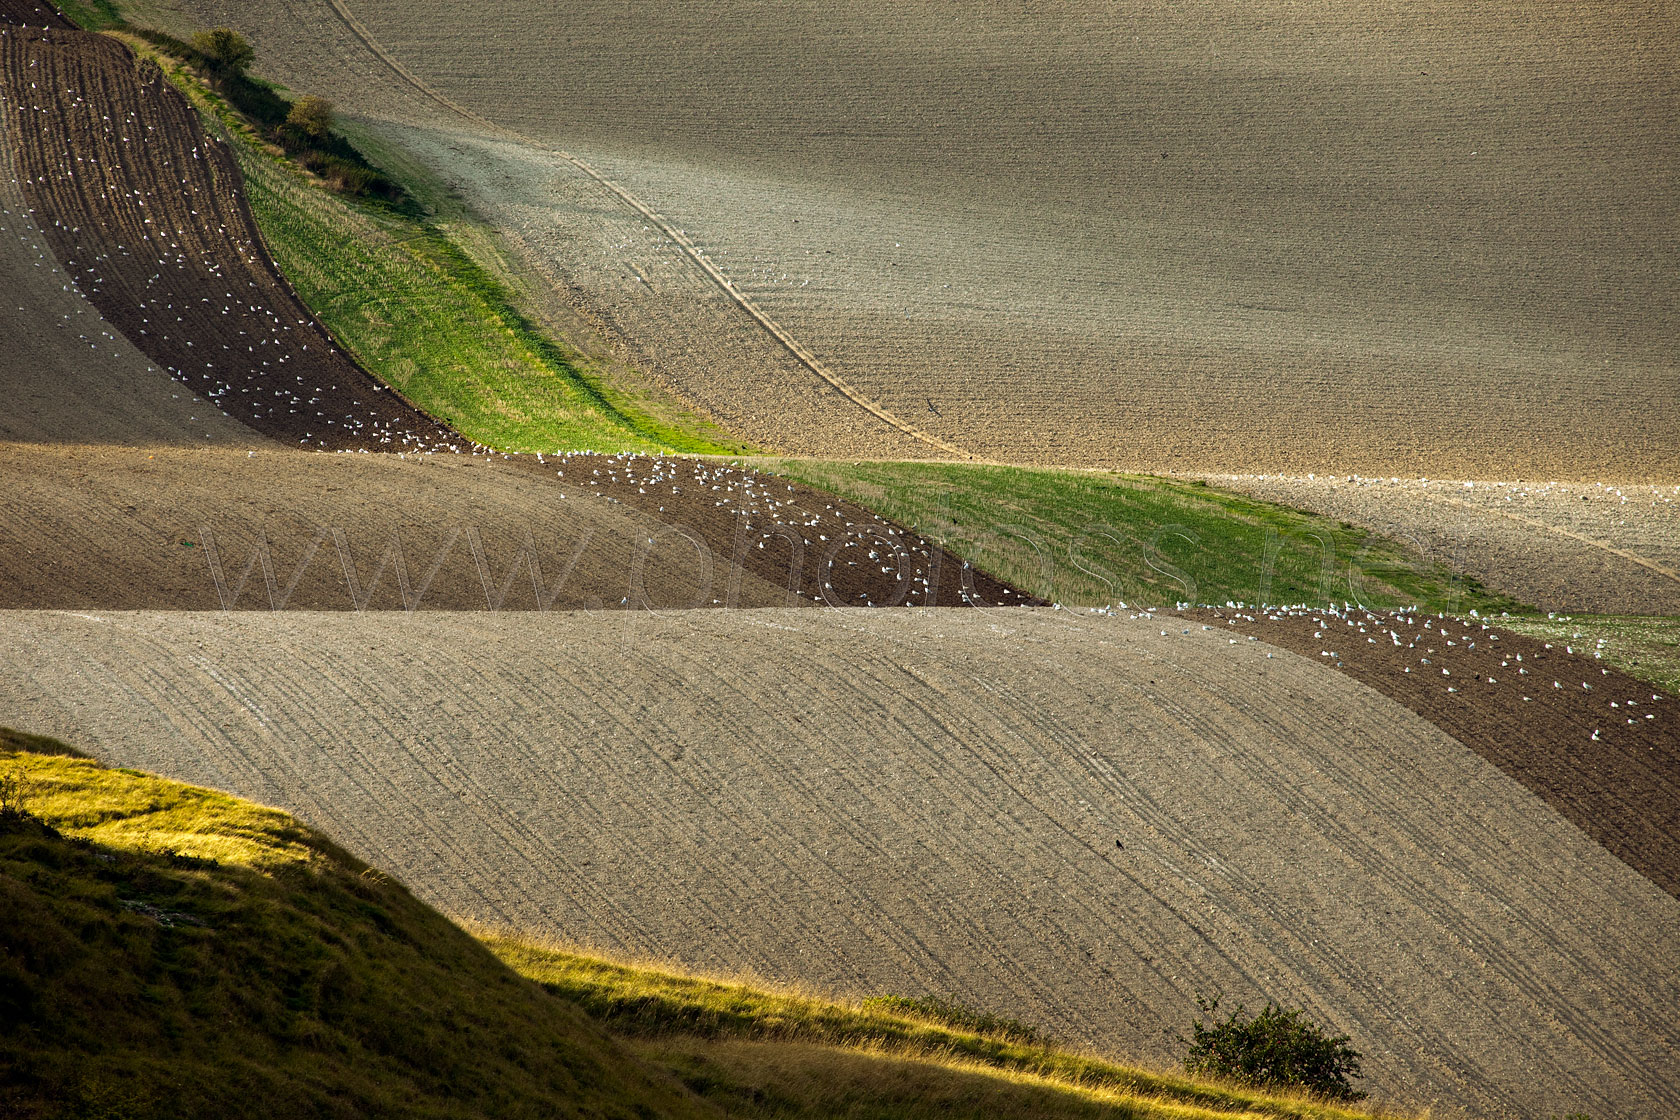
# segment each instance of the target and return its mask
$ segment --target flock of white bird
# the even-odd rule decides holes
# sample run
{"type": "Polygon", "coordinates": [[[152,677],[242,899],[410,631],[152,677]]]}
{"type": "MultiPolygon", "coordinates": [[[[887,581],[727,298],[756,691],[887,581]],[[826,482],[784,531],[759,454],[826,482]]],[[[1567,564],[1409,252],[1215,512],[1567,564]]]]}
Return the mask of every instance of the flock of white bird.
{"type": "MultiPolygon", "coordinates": [[[[685,493],[732,515],[738,523],[737,546],[764,550],[787,546],[791,565],[802,565],[809,549],[822,575],[816,592],[798,591],[801,596],[835,605],[938,605],[940,550],[922,537],[884,521],[860,507],[837,504],[776,477],[717,461],[661,455],[561,453],[556,476],[604,499],[670,512],[660,498],[678,499],[685,493]],[[890,597],[881,601],[882,576],[893,589],[890,597]],[[864,579],[845,579],[843,569],[853,569],[864,579]]],[[[958,594],[969,603],[979,602],[970,568],[965,564],[958,594]]],[[[1008,588],[998,592],[1003,605],[1029,602],[1028,596],[1008,588]]]]}
{"type": "MultiPolygon", "coordinates": [[[[1576,671],[1567,684],[1560,676],[1531,672],[1539,666],[1524,663],[1523,654],[1500,646],[1499,625],[1476,617],[1467,620],[1416,611],[1374,612],[1348,605],[1339,611],[1306,607],[1261,609],[1244,614],[1239,613],[1226,623],[1309,619],[1315,627],[1314,636],[1334,645],[1363,638],[1368,645],[1384,644],[1414,652],[1400,671],[1442,677],[1441,687],[1449,694],[1474,686],[1498,687],[1502,679],[1493,675],[1491,662],[1497,658],[1507,686],[1517,689],[1523,702],[1533,702],[1535,692],[1545,689],[1548,676],[1551,691],[1577,688],[1573,676],[1579,675],[1580,663],[1562,662],[1576,671]],[[1451,669],[1434,663],[1433,658],[1455,647],[1467,653],[1479,651],[1487,667],[1469,678],[1453,678],[1451,669]]],[[[1607,704],[1607,719],[1629,725],[1658,718],[1655,710],[1664,700],[1660,693],[1646,691],[1637,682],[1601,667],[1598,671],[1598,688],[1604,692],[1594,702],[1607,704]]],[[[1599,638],[1590,646],[1564,643],[1564,655],[1601,660],[1607,639],[1599,638]]],[[[1343,668],[1345,658],[1333,648],[1320,650],[1320,656],[1343,668]]],[[[1596,685],[1591,679],[1579,681],[1579,692],[1594,693],[1596,685]]],[[[1543,650],[1555,650],[1554,643],[1542,642],[1543,650]]],[[[1594,729],[1591,739],[1600,740],[1600,730],[1594,729]]]]}
{"type": "Polygon", "coordinates": [[[477,446],[395,399],[339,352],[325,333],[293,306],[276,307],[270,297],[273,280],[259,246],[215,216],[225,207],[199,146],[186,153],[192,166],[174,167],[168,152],[153,148],[146,156],[149,172],[166,171],[172,180],[147,188],[127,189],[130,176],[105,165],[125,146],[145,143],[160,128],[132,109],[114,116],[73,88],[44,89],[29,83],[41,95],[32,102],[0,96],[0,113],[54,113],[71,129],[91,130],[101,140],[80,154],[68,147],[52,154],[52,172],[12,180],[30,196],[80,198],[84,208],[98,209],[96,230],[30,211],[57,243],[70,286],[110,316],[107,302],[141,310],[141,327],[130,341],[173,377],[210,399],[223,413],[268,434],[304,426],[297,443],[324,449],[358,448],[462,453],[477,446]],[[226,239],[212,254],[192,247],[208,229],[226,239]],[[135,276],[138,263],[147,273],[137,292],[122,278],[135,276]],[[176,196],[163,203],[164,189],[186,197],[186,215],[176,196]],[[204,218],[204,227],[185,228],[188,216],[204,218]],[[388,400],[376,403],[361,398],[385,392],[388,400]],[[301,365],[302,376],[284,367],[301,365]]]}

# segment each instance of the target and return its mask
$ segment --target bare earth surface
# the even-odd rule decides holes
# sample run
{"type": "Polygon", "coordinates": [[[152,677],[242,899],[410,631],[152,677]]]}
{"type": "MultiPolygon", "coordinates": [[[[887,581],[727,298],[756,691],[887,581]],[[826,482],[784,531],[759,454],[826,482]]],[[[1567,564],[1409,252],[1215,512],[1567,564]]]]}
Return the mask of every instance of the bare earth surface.
{"type": "Polygon", "coordinates": [[[22,193],[9,143],[0,144],[0,327],[0,390],[6,405],[0,412],[0,441],[251,447],[266,442],[156,367],[72,287],[22,193]]]}
{"type": "Polygon", "coordinates": [[[1215,608],[1187,613],[1185,617],[1233,636],[1250,636],[1335,667],[1426,718],[1522,783],[1596,840],[1673,895],[1680,898],[1680,700],[1600,663],[1590,643],[1549,642],[1511,632],[1496,621],[1459,620],[1423,614],[1215,608]]]}
{"type": "Polygon", "coordinates": [[[531,457],[326,454],[270,445],[257,451],[0,444],[0,607],[144,608],[521,610],[726,606],[1011,605],[1031,600],[917,536],[850,503],[745,470],[677,458],[570,456],[538,463],[531,457]]]}
{"type": "Polygon", "coordinates": [[[0,634],[13,668],[0,679],[0,722],[72,738],[110,761],[217,786],[295,811],[451,912],[489,924],[846,992],[936,992],[1044,1024],[1063,1037],[1166,1064],[1177,1049],[1160,1031],[1187,1022],[1196,992],[1295,1002],[1354,1039],[1383,1098],[1447,1115],[1538,1116],[1569,1107],[1622,1118],[1671,1116],[1679,1067],[1680,906],[1490,764],[1396,703],[1305,658],[1176,622],[1032,612],[831,612],[806,610],[596,615],[409,615],[4,613],[0,634]]]}
{"type": "Polygon", "coordinates": [[[473,446],[378,383],[344,356],[272,267],[244,201],[239,173],[223,144],[207,137],[184,99],[111,38],[7,23],[19,15],[0,4],[0,123],[10,171],[0,197],[0,268],[18,281],[15,308],[2,319],[0,384],[15,392],[0,426],[1,468],[8,521],[1,527],[0,602],[10,605],[187,608],[282,605],[320,609],[760,605],[823,601],[832,605],[995,604],[1031,601],[913,534],[854,505],[745,470],[693,461],[577,456],[556,460],[459,455],[473,446]],[[286,451],[257,433],[284,444],[337,451],[402,451],[411,458],[332,460],[286,451]],[[450,451],[479,470],[424,470],[414,451],[450,451]],[[179,451],[181,445],[246,448],[247,454],[179,451]],[[145,446],[144,459],[108,445],[145,446]],[[233,552],[223,573],[217,539],[233,552]]]}
{"type": "Polygon", "coordinates": [[[1680,615],[1680,488],[1673,485],[1476,482],[1395,478],[1208,475],[1209,481],[1271,501],[1359,524],[1412,545],[1425,555],[1540,608],[1600,613],[1680,615]]]}
{"type": "MultiPolygon", "coordinates": [[[[1162,469],[1673,481],[1680,472],[1680,323],[1673,286],[1680,150],[1673,131],[1680,29],[1670,4],[1484,6],[1360,3],[1325,14],[1273,3],[1177,10],[1079,2],[1042,5],[873,1],[767,9],[753,2],[416,4],[394,0],[279,0],[256,11],[230,0],[156,0],[139,8],[180,28],[233,21],[253,36],[262,68],[375,120],[477,135],[426,141],[445,173],[678,387],[773,448],[848,455],[879,426],[804,370],[732,298],[743,295],[841,377],[906,422],[969,452],[1007,460],[1162,469]],[[662,227],[556,151],[568,152],[665,220],[662,227]],[[788,425],[767,421],[765,391],[790,399],[788,425]]],[[[886,433],[877,454],[902,455],[900,434],[886,433]]]]}

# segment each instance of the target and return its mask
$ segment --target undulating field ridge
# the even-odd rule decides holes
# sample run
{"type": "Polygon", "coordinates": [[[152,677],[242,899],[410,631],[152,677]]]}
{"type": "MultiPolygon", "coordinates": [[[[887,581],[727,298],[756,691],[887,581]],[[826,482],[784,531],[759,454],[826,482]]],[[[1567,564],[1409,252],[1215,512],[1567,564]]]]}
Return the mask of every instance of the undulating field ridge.
{"type": "MultiPolygon", "coordinates": [[[[435,352],[383,346],[361,278],[401,294],[400,242],[481,268],[433,211],[411,229],[327,194],[252,137],[205,85],[27,0],[0,4],[0,721],[81,742],[103,759],[284,806],[473,928],[796,984],[839,997],[930,994],[1022,1019],[1075,1046],[1167,1066],[1198,995],[1297,1005],[1359,1047],[1377,1104],[1439,1116],[1671,1116],[1680,1075],[1679,699],[1618,671],[1577,635],[1504,633],[1487,613],[1519,606],[1674,611],[1680,582],[1675,272],[1674,13],[1652,3],[1602,10],[1356,5],[1329,16],[1233,5],[1175,16],[1121,6],[857,3],[771,12],[752,5],[398,5],[386,0],[135,0],[121,14],[181,34],[224,22],[252,35],[259,73],[338,100],[369,149],[478,222],[468,234],[544,300],[461,305],[454,273],[423,304],[440,322],[435,352]],[[641,377],[744,446],[855,457],[847,463],[673,458],[663,425],[618,410],[641,377]],[[1342,597],[1483,609],[1474,622],[1418,611],[1141,611],[1137,601],[1342,597]],[[949,462],[960,458],[1180,470],[1315,514],[1253,503],[1204,483],[949,462]],[[555,324],[630,380],[568,382],[555,324]],[[1593,480],[1590,484],[1425,484],[1419,475],[1593,480]],[[447,364],[482,322],[498,334],[472,370],[447,364]],[[362,231],[364,256],[320,248],[332,228],[362,231]],[[1026,609],[1038,596],[1132,610],[1026,609]],[[617,455],[575,453],[609,428],[617,455]]],[[[790,1087],[819,1115],[829,1076],[864,1085],[870,1057],[766,1049],[754,1036],[633,1043],[654,1068],[790,1087]]],[[[161,855],[135,874],[204,870],[161,855]]],[[[634,1094],[675,1103],[657,1071],[634,1094]]]]}
{"type": "Polygon", "coordinates": [[[1423,719],[1314,660],[1173,621],[1026,612],[708,612],[613,616],[5,613],[0,636],[17,665],[0,686],[0,720],[81,741],[103,759],[225,789],[298,812],[451,913],[480,923],[850,993],[934,992],[1027,1019],[1068,1040],[1160,1062],[1175,1053],[1161,1026],[1181,1021],[1196,992],[1288,1000],[1353,1038],[1384,1098],[1449,1115],[1529,1116],[1571,1106],[1596,1114],[1655,1118],[1669,1111],[1676,1072],[1675,899],[1610,855],[1527,790],[1423,719]]]}
{"type": "Polygon", "coordinates": [[[8,165],[0,246],[22,291],[6,326],[26,352],[50,351],[61,376],[22,361],[2,363],[20,406],[4,426],[9,477],[7,603],[34,606],[104,605],[197,608],[236,605],[240,575],[208,560],[216,528],[239,535],[243,556],[260,542],[248,606],[284,606],[302,580],[298,607],[564,607],[770,604],[794,599],[843,606],[910,602],[987,605],[1033,601],[920,537],[849,502],[747,470],[689,460],[572,456],[563,461],[467,454],[479,474],[422,475],[419,462],[382,456],[354,466],[308,457],[303,450],[466,453],[482,450],[379,383],[340,351],[275,270],[262,246],[227,144],[206,134],[190,104],[152,66],[109,37],[0,20],[8,165]],[[212,456],[48,448],[44,444],[214,444],[220,441],[247,454],[212,456]],[[358,576],[355,547],[389,558],[394,573],[371,599],[383,561],[358,576]],[[540,516],[571,497],[602,507],[579,518],[540,516]],[[556,585],[540,573],[535,529],[552,529],[563,544],[541,543],[556,585]],[[480,546],[479,531],[503,538],[504,575],[480,546]],[[673,564],[690,574],[671,598],[673,564]],[[426,559],[407,557],[417,535],[426,559]]]}
{"type": "Polygon", "coordinates": [[[254,37],[261,65],[296,88],[323,92],[422,154],[657,371],[744,436],[781,450],[828,454],[945,455],[937,443],[1008,461],[1245,472],[1673,481],[1680,468],[1680,322],[1673,293],[1680,151],[1671,129],[1680,27],[1671,6],[1355,4],[1330,14],[1271,3],[1181,10],[1113,4],[860,3],[769,10],[752,3],[415,5],[387,0],[283,0],[256,10],[224,0],[151,0],[133,10],[180,27],[233,23],[254,37]],[[844,399],[818,365],[903,422],[893,428],[844,399]],[[808,363],[748,311],[749,305],[800,344],[808,363]]]}
{"type": "Polygon", "coordinates": [[[527,940],[472,938],[388,877],[286,814],[208,789],[101,765],[67,743],[0,726],[0,892],[8,913],[4,1032],[0,1037],[0,1107],[7,1115],[165,1120],[185,1115],[289,1120],[293,1117],[696,1117],[936,1120],[1201,1120],[1266,1116],[1284,1120],[1361,1120],[1369,1111],[1110,1062],[1027,1036],[1021,1025],[946,1006],[845,1002],[556,949],[527,940]]]}

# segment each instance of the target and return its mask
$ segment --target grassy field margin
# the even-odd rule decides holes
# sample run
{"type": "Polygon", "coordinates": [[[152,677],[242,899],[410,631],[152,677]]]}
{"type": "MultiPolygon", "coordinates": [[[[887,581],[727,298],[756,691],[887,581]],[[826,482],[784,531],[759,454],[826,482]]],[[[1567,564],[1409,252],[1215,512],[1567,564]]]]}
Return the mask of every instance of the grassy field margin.
{"type": "Polygon", "coordinates": [[[639,389],[625,389],[591,373],[585,360],[545,334],[518,304],[517,296],[475,254],[413,206],[397,207],[335,194],[269,144],[192,69],[133,34],[111,31],[138,54],[154,59],[200,112],[207,128],[229,141],[246,181],[246,194],[270,254],[298,295],[356,361],[419,407],[483,445],[511,453],[572,450],[737,454],[750,449],[703,418],[639,389]]]}
{"type": "Polygon", "coordinates": [[[1196,481],[1095,471],[929,462],[844,462],[803,459],[751,458],[746,464],[839,494],[910,526],[1025,591],[1067,606],[1102,607],[1126,604],[1205,603],[1325,604],[1351,602],[1376,608],[1412,606],[1451,613],[1521,611],[1525,606],[1414,554],[1388,538],[1313,514],[1255,500],[1196,481]]]}

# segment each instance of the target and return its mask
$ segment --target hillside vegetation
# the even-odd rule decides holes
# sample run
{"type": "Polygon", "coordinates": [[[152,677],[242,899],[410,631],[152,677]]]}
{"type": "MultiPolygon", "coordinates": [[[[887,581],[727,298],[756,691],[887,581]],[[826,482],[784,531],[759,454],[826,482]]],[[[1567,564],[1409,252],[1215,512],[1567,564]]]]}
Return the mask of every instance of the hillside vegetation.
{"type": "Polygon", "coordinates": [[[109,769],[54,740],[0,729],[0,891],[7,909],[0,1112],[28,1116],[787,1116],[1345,1117],[1364,1113],[1141,1071],[1000,1035],[979,1035],[929,1019],[624,964],[505,938],[480,942],[413,898],[406,889],[281,812],[130,770],[109,769]]]}
{"type": "Polygon", "coordinates": [[[0,1065],[0,1114],[29,1116],[551,1116],[699,1115],[679,1090],[629,1056],[579,1013],[517,977],[470,937],[394,883],[278,811],[131,771],[107,769],[52,742],[6,733],[0,767],[15,807],[0,824],[0,895],[6,910],[0,1065]]]}
{"type": "Polygon", "coordinates": [[[1413,605],[1456,613],[1520,610],[1522,605],[1420,557],[1388,538],[1328,518],[1255,500],[1197,482],[1141,475],[989,465],[913,462],[838,462],[803,459],[756,459],[753,465],[837,493],[908,525],[1031,594],[1067,605],[1100,606],[1128,603],[1360,603],[1375,607],[1413,605]]]}
{"type": "Polygon", "coordinates": [[[362,366],[423,409],[481,445],[515,453],[569,450],[737,453],[745,446],[692,413],[643,392],[616,387],[582,367],[581,357],[551,340],[516,306],[514,294],[484,265],[482,238],[460,242],[413,205],[391,206],[330,191],[271,145],[189,65],[136,34],[123,33],[125,43],[155,60],[201,112],[209,129],[229,139],[245,181],[246,195],[271,256],[300,298],[362,366]]]}

